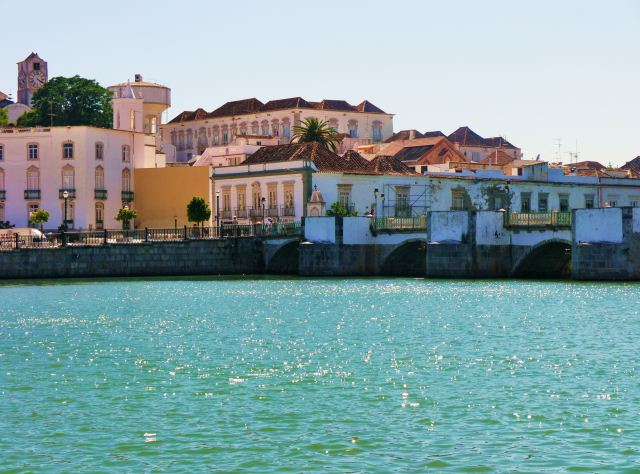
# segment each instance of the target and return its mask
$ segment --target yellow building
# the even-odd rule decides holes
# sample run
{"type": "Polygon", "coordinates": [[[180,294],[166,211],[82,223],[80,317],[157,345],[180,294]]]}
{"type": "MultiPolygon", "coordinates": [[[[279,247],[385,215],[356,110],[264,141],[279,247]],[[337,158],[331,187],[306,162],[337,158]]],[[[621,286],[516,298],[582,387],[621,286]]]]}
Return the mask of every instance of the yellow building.
{"type": "Polygon", "coordinates": [[[181,167],[134,169],[134,176],[136,185],[135,192],[134,207],[138,214],[136,221],[136,228],[169,228],[176,226],[193,225],[188,222],[186,210],[187,205],[194,196],[203,197],[212,210],[212,219],[207,225],[212,225],[214,207],[211,194],[212,185],[209,175],[209,167],[181,167]]]}

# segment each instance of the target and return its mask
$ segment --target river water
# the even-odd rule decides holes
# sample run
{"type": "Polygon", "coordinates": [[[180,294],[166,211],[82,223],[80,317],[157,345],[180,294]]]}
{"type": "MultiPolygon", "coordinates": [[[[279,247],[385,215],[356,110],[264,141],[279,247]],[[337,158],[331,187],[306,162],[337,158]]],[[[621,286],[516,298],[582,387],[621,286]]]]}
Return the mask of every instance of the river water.
{"type": "Polygon", "coordinates": [[[520,281],[434,281],[419,279],[333,279],[215,278],[6,283],[0,286],[0,472],[495,472],[640,472],[640,386],[637,374],[640,340],[640,285],[520,281]]]}

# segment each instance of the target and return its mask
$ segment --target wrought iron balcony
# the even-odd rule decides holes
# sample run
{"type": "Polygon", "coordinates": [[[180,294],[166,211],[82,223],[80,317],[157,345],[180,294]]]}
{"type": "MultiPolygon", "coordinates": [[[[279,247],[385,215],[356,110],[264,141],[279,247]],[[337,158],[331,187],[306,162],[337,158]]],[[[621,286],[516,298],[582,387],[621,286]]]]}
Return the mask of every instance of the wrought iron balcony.
{"type": "Polygon", "coordinates": [[[295,208],[293,207],[285,207],[283,208],[282,209],[282,216],[286,216],[287,217],[291,216],[295,216],[295,208]]]}
{"type": "Polygon", "coordinates": [[[132,191],[122,191],[121,196],[122,201],[129,202],[133,201],[134,197],[134,192],[132,191]]]}
{"type": "Polygon", "coordinates": [[[34,199],[38,200],[41,199],[41,190],[37,189],[38,190],[30,189],[29,189],[24,191],[24,199],[30,200],[34,200],[34,199]]]}
{"type": "Polygon", "coordinates": [[[103,189],[95,189],[94,192],[94,198],[102,200],[107,199],[107,190],[103,189]]]}
{"type": "Polygon", "coordinates": [[[571,212],[560,212],[556,211],[546,212],[530,212],[504,212],[504,226],[514,228],[548,227],[571,228],[572,222],[572,216],[571,212]]]}
{"type": "Polygon", "coordinates": [[[70,199],[74,199],[76,196],[76,190],[74,189],[59,189],[59,197],[60,199],[64,199],[64,192],[66,191],[68,194],[67,198],[70,199]]]}

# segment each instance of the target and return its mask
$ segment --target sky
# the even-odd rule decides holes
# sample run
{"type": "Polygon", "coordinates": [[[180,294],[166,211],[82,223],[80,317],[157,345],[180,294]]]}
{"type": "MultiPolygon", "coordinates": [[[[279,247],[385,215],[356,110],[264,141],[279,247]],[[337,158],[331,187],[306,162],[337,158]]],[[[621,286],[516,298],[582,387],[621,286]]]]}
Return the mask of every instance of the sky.
{"type": "Polygon", "coordinates": [[[316,2],[280,0],[206,1],[119,1],[102,2],[33,0],[27,3],[0,0],[4,41],[0,42],[0,91],[17,95],[17,63],[34,50],[49,64],[49,77],[78,75],[94,79],[105,86],[130,79],[138,72],[147,80],[163,83],[172,89],[172,106],[167,116],[201,107],[209,112],[229,100],[255,97],[263,101],[300,95],[308,100],[343,99],[355,105],[365,98],[394,116],[394,129],[440,130],[447,134],[466,124],[482,136],[503,136],[523,150],[525,158],[570,162],[572,152],[579,151],[579,161],[594,160],[619,166],[640,154],[640,0],[539,0],[526,2],[506,0],[409,1],[349,0],[316,2]]]}

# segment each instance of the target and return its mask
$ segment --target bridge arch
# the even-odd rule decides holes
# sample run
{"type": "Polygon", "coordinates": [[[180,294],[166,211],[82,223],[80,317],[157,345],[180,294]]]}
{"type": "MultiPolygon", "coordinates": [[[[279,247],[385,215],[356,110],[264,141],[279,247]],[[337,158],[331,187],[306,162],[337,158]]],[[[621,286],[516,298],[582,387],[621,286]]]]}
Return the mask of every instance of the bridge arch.
{"type": "Polygon", "coordinates": [[[391,276],[418,276],[422,277],[426,276],[426,239],[409,239],[397,245],[382,261],[380,267],[380,274],[391,276]]]}
{"type": "Polygon", "coordinates": [[[530,250],[516,260],[512,268],[511,275],[518,278],[571,278],[571,252],[572,244],[570,241],[562,239],[550,239],[541,242],[530,248],[530,250]]]}
{"type": "Polygon", "coordinates": [[[298,274],[299,270],[299,250],[300,240],[298,239],[286,241],[267,251],[266,273],[285,274],[298,274]]]}

